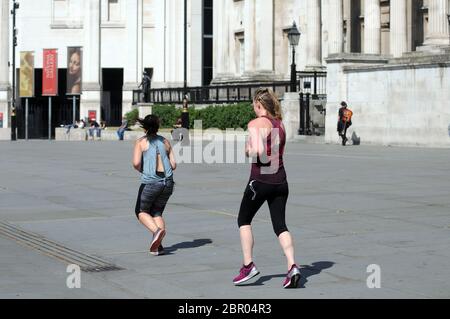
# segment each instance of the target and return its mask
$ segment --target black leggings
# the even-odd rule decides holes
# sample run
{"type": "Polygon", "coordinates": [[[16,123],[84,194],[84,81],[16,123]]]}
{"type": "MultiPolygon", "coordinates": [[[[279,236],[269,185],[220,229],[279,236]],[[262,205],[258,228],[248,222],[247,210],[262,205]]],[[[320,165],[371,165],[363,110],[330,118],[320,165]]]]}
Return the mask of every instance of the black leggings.
{"type": "Polygon", "coordinates": [[[254,217],[261,206],[267,199],[274,231],[277,237],[284,232],[288,231],[285,220],[285,213],[289,190],[287,182],[283,184],[273,185],[255,181],[250,181],[245,190],[244,195],[242,200],[238,217],[238,226],[240,227],[250,225],[254,217]]]}

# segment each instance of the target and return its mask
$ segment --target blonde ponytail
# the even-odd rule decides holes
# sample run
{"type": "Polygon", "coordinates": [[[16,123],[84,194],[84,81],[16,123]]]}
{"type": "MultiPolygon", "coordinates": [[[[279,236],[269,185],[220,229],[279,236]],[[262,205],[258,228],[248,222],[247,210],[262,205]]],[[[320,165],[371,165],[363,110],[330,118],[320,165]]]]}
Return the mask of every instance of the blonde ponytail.
{"type": "Polygon", "coordinates": [[[260,88],[255,93],[254,97],[254,101],[259,101],[264,108],[268,111],[271,116],[281,121],[282,119],[282,114],[281,105],[275,93],[270,89],[266,89],[260,88]]]}

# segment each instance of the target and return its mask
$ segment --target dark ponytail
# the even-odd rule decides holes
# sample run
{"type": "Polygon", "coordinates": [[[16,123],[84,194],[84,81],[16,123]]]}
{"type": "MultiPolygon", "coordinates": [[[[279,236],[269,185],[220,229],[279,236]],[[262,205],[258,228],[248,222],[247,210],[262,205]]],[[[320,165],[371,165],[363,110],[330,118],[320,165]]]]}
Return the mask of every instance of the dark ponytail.
{"type": "Polygon", "coordinates": [[[159,118],[155,115],[149,115],[142,119],[138,119],[137,121],[144,130],[146,131],[146,135],[149,136],[157,134],[158,131],[160,127],[160,122],[159,118]]]}

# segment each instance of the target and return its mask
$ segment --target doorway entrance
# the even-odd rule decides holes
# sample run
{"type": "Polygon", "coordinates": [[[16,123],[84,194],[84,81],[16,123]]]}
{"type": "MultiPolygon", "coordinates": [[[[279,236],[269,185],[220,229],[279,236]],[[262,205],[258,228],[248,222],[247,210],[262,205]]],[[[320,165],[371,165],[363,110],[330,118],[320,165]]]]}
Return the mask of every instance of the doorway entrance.
{"type": "Polygon", "coordinates": [[[123,68],[106,68],[102,70],[102,80],[101,115],[101,120],[105,121],[107,126],[120,126],[122,121],[122,107],[123,73],[123,68]]]}

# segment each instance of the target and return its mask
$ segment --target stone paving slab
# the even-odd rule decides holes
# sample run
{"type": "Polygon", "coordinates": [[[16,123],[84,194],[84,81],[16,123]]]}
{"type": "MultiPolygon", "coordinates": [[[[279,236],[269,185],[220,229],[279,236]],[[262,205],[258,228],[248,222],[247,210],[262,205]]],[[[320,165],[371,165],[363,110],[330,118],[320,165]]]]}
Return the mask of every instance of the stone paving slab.
{"type": "Polygon", "coordinates": [[[168,229],[165,245],[168,254],[160,257],[150,256],[147,251],[151,235],[135,220],[134,207],[139,182],[137,173],[131,167],[132,142],[77,142],[20,141],[0,143],[0,219],[84,253],[100,257],[126,269],[118,271],[82,274],[82,289],[66,288],[66,264],[0,236],[0,298],[239,298],[243,299],[358,298],[450,298],[450,292],[450,170],[450,150],[364,146],[343,148],[339,146],[295,143],[287,144],[286,163],[290,185],[290,196],[287,208],[288,227],[294,236],[297,260],[302,266],[302,289],[286,291],[280,288],[286,269],[284,257],[273,232],[267,207],[263,207],[254,220],[255,246],[255,261],[262,274],[243,287],[234,287],[231,282],[242,261],[236,218],[249,170],[248,164],[180,164],[175,176],[176,186],[165,215],[168,229]],[[367,289],[367,265],[378,264],[381,268],[381,289],[367,289]]]}

